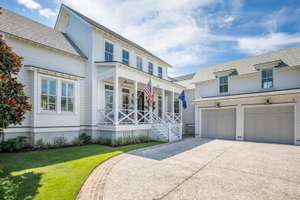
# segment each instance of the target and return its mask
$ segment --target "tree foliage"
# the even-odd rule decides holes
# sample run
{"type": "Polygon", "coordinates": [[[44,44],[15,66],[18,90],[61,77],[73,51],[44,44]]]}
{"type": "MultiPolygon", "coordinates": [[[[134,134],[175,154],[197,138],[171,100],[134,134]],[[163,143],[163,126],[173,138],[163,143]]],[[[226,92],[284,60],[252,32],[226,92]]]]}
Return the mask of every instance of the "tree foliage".
{"type": "Polygon", "coordinates": [[[24,85],[17,81],[17,76],[22,66],[22,58],[12,51],[11,47],[7,45],[2,37],[0,37],[0,134],[2,134],[4,129],[5,129],[10,125],[14,125],[21,124],[25,117],[25,113],[31,110],[31,106],[28,101],[29,97],[26,96],[24,92],[24,85]]]}

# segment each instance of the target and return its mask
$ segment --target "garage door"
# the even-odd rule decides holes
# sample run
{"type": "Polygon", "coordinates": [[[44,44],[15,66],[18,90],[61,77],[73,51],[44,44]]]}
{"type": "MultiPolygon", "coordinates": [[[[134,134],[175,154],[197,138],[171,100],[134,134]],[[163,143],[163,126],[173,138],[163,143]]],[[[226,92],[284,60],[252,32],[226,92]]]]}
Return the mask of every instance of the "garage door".
{"type": "Polygon", "coordinates": [[[278,143],[289,144],[293,144],[294,140],[294,110],[293,106],[278,106],[276,107],[268,107],[246,108],[245,111],[245,130],[244,134],[245,140],[251,141],[264,142],[278,143]]]}
{"type": "Polygon", "coordinates": [[[202,121],[201,125],[202,129],[201,134],[202,132],[202,137],[207,138],[231,139],[235,139],[236,125],[236,113],[235,109],[216,109],[212,110],[202,110],[202,121]]]}

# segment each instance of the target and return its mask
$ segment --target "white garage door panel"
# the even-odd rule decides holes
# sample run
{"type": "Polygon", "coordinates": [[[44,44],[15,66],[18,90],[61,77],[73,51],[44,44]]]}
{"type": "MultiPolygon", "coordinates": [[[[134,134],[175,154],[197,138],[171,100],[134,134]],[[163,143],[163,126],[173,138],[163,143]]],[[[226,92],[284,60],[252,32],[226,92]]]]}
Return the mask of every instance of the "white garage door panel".
{"type": "Polygon", "coordinates": [[[293,106],[278,106],[274,107],[267,107],[245,108],[245,140],[251,141],[264,142],[280,143],[289,144],[293,144],[294,140],[294,110],[293,106]]]}
{"type": "Polygon", "coordinates": [[[235,117],[236,117],[235,109],[217,109],[215,110],[202,110],[202,121],[201,125],[202,129],[202,137],[207,138],[232,139],[235,139],[236,125],[235,126],[236,121],[235,117]]]}

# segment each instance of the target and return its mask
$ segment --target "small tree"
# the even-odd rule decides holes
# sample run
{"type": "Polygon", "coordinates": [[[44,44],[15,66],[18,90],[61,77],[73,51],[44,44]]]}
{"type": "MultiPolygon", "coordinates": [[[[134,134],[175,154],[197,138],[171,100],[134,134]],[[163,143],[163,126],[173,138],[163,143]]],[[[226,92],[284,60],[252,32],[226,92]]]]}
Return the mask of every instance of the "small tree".
{"type": "Polygon", "coordinates": [[[17,78],[17,74],[18,74],[22,66],[22,58],[13,52],[11,48],[5,43],[4,39],[0,35],[0,138],[3,142],[4,130],[10,125],[14,125],[21,124],[25,117],[25,113],[31,110],[31,106],[28,102],[29,97],[26,96],[24,92],[24,86],[18,82],[17,78]]]}

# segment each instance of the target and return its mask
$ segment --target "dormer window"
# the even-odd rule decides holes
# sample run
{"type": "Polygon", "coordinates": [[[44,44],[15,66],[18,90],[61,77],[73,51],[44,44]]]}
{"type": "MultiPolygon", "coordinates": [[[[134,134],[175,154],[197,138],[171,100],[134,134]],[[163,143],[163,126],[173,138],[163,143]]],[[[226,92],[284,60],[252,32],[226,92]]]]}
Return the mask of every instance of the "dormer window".
{"type": "Polygon", "coordinates": [[[109,43],[110,42],[105,42],[105,60],[106,62],[110,62],[113,61],[113,44],[109,43]]]}
{"type": "Polygon", "coordinates": [[[128,65],[129,65],[129,52],[125,50],[123,50],[122,53],[122,63],[128,65]]]}
{"type": "Polygon", "coordinates": [[[261,72],[261,87],[264,89],[273,88],[273,69],[271,68],[267,68],[269,69],[262,69],[261,72]]]}
{"type": "Polygon", "coordinates": [[[222,93],[227,93],[228,91],[228,76],[220,76],[219,79],[219,92],[222,93]]]}

